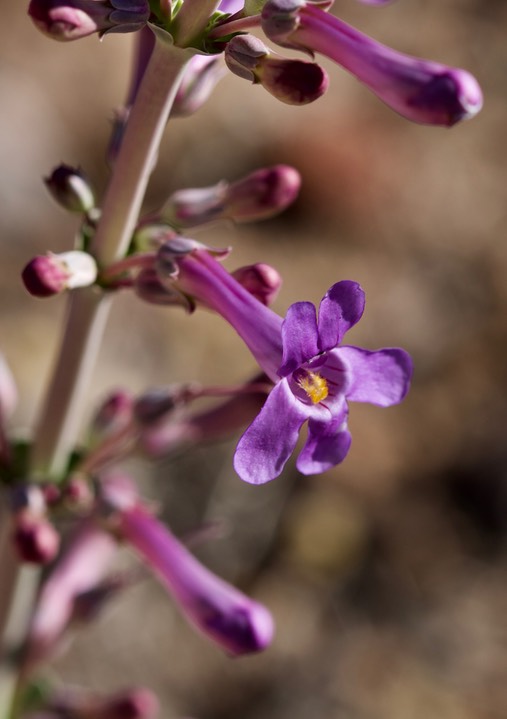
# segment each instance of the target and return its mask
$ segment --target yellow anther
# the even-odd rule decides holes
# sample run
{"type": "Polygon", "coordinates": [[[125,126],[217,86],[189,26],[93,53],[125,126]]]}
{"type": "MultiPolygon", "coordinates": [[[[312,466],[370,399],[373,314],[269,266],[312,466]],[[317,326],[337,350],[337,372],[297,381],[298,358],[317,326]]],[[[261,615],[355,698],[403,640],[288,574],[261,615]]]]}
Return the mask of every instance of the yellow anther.
{"type": "Polygon", "coordinates": [[[297,379],[298,384],[306,393],[314,405],[322,401],[328,396],[329,392],[327,381],[317,372],[306,371],[304,375],[297,379]]]}

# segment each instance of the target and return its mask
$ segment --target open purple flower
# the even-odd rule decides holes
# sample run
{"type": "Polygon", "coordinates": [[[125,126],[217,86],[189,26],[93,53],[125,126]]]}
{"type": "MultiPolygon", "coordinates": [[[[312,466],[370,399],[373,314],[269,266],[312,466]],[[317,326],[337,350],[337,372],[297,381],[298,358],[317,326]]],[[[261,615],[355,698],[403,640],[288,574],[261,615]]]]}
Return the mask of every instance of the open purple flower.
{"type": "Polygon", "coordinates": [[[264,483],[278,476],[295,448],[301,427],[308,419],[308,438],[297,460],[297,467],[304,475],[322,472],[341,462],[348,453],[351,437],[347,427],[348,400],[367,402],[381,406],[389,406],[402,400],[408,389],[412,366],[409,356],[401,349],[394,348],[370,351],[350,346],[339,346],[345,333],[361,318],[364,308],[364,294],[357,282],[343,281],[332,286],[321,301],[318,319],[313,304],[301,301],[292,305],[282,326],[283,359],[278,373],[281,378],[268,397],[263,409],[241,438],[235,454],[234,465],[237,472],[246,481],[257,484],[264,483]]]}
{"type": "Polygon", "coordinates": [[[178,274],[176,282],[180,290],[221,315],[231,324],[245,342],[264,371],[275,383],[260,413],[240,439],[235,455],[234,466],[242,480],[255,484],[262,484],[278,476],[295,448],[302,425],[308,420],[308,439],[298,458],[297,467],[304,474],[318,474],[341,462],[349,450],[351,439],[347,426],[348,400],[366,402],[382,406],[390,406],[401,401],[408,390],[412,369],[411,359],[405,351],[395,348],[370,351],[350,346],[339,346],[346,332],[360,320],[364,309],[364,292],[356,282],[342,280],[331,287],[321,302],[318,319],[313,304],[299,301],[290,307],[285,320],[253,297],[206,251],[198,248],[177,260],[178,274]]]}

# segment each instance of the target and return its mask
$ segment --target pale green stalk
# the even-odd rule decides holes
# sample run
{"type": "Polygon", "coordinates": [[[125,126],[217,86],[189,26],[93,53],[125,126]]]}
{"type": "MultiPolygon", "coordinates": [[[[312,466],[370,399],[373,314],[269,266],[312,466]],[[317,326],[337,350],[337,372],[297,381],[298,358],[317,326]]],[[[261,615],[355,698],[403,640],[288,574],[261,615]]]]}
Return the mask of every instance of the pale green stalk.
{"type": "MultiPolygon", "coordinates": [[[[159,146],[184,68],[195,51],[172,47],[159,32],[153,52],[136,97],[103,203],[101,219],[90,249],[102,267],[124,256],[136,225],[150,174],[154,167],[159,146]]],[[[60,350],[35,434],[31,458],[31,471],[34,478],[60,480],[78,436],[83,408],[97,354],[101,344],[110,304],[110,296],[94,287],[71,292],[60,350]]],[[[1,719],[14,719],[23,681],[3,655],[0,669],[1,719]]],[[[0,613],[0,637],[3,643],[10,610],[8,598],[15,596],[20,576],[15,566],[3,565],[1,591],[5,601],[0,613]]],[[[11,638],[14,643],[20,642],[26,629],[26,619],[11,638]]],[[[31,591],[31,603],[35,593],[34,587],[31,591]]],[[[4,555],[0,555],[0,566],[4,560],[4,555]]]]}

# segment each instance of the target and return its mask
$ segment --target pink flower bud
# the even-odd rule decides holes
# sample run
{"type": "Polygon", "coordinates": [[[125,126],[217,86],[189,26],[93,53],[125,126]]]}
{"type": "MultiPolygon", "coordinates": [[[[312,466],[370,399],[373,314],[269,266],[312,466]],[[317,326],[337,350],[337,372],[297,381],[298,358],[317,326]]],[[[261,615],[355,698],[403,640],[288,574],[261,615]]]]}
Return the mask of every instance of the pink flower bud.
{"type": "Polygon", "coordinates": [[[65,551],[58,559],[42,586],[32,617],[27,639],[27,659],[29,663],[41,660],[54,652],[73,614],[75,601],[78,596],[94,588],[102,582],[116,552],[116,542],[109,534],[90,521],[83,521],[76,530],[65,551]]]}
{"type": "Polygon", "coordinates": [[[145,25],[149,17],[149,4],[144,0],[31,0],[28,12],[34,23],[40,31],[56,40],[65,41],[73,40],[88,36],[96,32],[102,35],[109,32],[129,32],[138,30],[145,25]]]}
{"type": "Polygon", "coordinates": [[[65,290],[92,285],[95,281],[97,276],[97,265],[92,256],[82,251],[71,251],[58,254],[49,253],[44,256],[37,256],[27,264],[22,273],[22,277],[26,290],[34,296],[43,298],[59,294],[65,290]]]}
{"type": "Polygon", "coordinates": [[[13,540],[15,548],[21,560],[27,562],[37,564],[46,564],[53,560],[58,551],[60,543],[60,537],[53,525],[49,522],[45,516],[34,513],[28,510],[23,510],[15,515],[14,520],[13,540]]]}
{"type": "MultiPolygon", "coordinates": [[[[269,168],[260,169],[233,183],[222,182],[207,188],[181,190],[172,195],[162,209],[161,218],[176,227],[185,228],[198,226],[213,221],[228,219],[238,222],[247,222],[270,218],[287,208],[296,198],[299,192],[301,182],[299,174],[294,168],[284,165],[279,165],[269,168]]],[[[204,248],[198,242],[192,249],[204,248]]]]}
{"type": "Polygon", "coordinates": [[[244,288],[265,305],[269,306],[274,300],[278,293],[282,283],[282,279],[278,271],[269,265],[262,263],[252,265],[239,268],[231,273],[231,276],[239,282],[244,288]]]}
{"type": "Polygon", "coordinates": [[[235,74],[256,84],[260,84],[272,95],[284,103],[294,105],[304,105],[314,101],[323,95],[327,89],[329,84],[327,73],[318,65],[312,62],[285,58],[271,53],[261,40],[252,35],[237,35],[230,40],[225,49],[225,61],[229,69],[235,74]]]}
{"type": "Polygon", "coordinates": [[[130,393],[124,390],[116,390],[106,398],[98,409],[91,423],[91,444],[95,445],[107,437],[120,431],[128,426],[132,418],[133,397],[130,393]]]}
{"type": "Polygon", "coordinates": [[[159,704],[155,695],[149,690],[142,688],[122,690],[110,696],[101,696],[74,690],[68,690],[60,696],[53,699],[46,710],[53,713],[55,717],[64,717],[68,719],[151,719],[159,712],[159,704]]]}
{"type": "Polygon", "coordinates": [[[161,425],[144,429],[140,438],[140,443],[143,449],[149,456],[158,457],[180,448],[189,443],[218,441],[228,438],[240,428],[246,426],[256,417],[263,405],[269,392],[270,383],[266,376],[260,374],[251,381],[251,385],[259,386],[258,391],[239,393],[212,408],[202,412],[180,415],[172,421],[161,425]],[[259,389],[265,383],[265,390],[259,389]]]}

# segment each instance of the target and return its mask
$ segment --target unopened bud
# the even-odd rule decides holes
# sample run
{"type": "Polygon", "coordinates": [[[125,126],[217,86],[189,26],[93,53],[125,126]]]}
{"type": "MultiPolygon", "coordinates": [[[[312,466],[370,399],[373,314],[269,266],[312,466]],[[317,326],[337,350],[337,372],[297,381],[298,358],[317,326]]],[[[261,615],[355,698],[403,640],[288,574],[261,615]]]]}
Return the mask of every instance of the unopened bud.
{"type": "MultiPolygon", "coordinates": [[[[278,165],[270,168],[260,169],[233,183],[222,182],[214,186],[205,188],[180,190],[172,195],[162,209],[161,214],[165,220],[177,227],[195,227],[213,221],[229,219],[238,222],[249,222],[269,218],[281,212],[293,202],[298,194],[301,182],[299,174],[294,168],[284,165],[278,165]]],[[[194,245],[193,249],[199,249],[199,243],[192,241],[194,245]]],[[[220,255],[219,250],[213,253],[220,255]]],[[[223,257],[227,254],[224,250],[223,257]]]]}
{"type": "Polygon", "coordinates": [[[207,101],[215,87],[225,73],[219,56],[196,55],[191,59],[186,68],[175,98],[171,112],[171,117],[185,117],[194,113],[207,101]]]}
{"type": "Polygon", "coordinates": [[[69,479],[64,488],[63,493],[63,497],[65,501],[72,505],[73,509],[81,510],[85,510],[91,507],[94,497],[93,493],[88,482],[83,477],[76,476],[69,478],[69,479]]]}
{"type": "Polygon", "coordinates": [[[231,218],[238,222],[246,222],[270,218],[287,208],[296,198],[299,192],[301,181],[299,173],[292,167],[285,165],[279,165],[269,168],[261,169],[230,185],[228,192],[226,211],[231,218]]]}
{"type": "Polygon", "coordinates": [[[21,560],[27,562],[37,564],[45,564],[53,560],[57,553],[60,545],[60,537],[53,525],[49,522],[45,516],[26,510],[22,510],[15,515],[14,520],[13,542],[16,550],[21,560]]]}
{"type": "Polygon", "coordinates": [[[91,285],[95,282],[97,275],[97,265],[92,256],[87,253],[78,250],[57,254],[49,253],[45,255],[36,257],[29,262],[22,272],[22,277],[26,290],[34,296],[43,298],[55,295],[67,290],[91,285]]]}
{"type": "Polygon", "coordinates": [[[102,403],[95,415],[92,421],[91,426],[92,443],[96,443],[103,440],[106,437],[116,433],[127,427],[131,420],[132,416],[133,397],[130,393],[124,390],[118,390],[111,393],[102,403]]]}
{"type": "Polygon", "coordinates": [[[251,35],[237,35],[230,40],[226,47],[224,56],[226,64],[233,73],[256,84],[260,84],[272,95],[284,103],[294,105],[304,105],[314,101],[323,95],[327,89],[329,84],[327,73],[318,64],[307,61],[284,58],[271,53],[261,40],[251,35]]]}
{"type": "Polygon", "coordinates": [[[37,28],[55,40],[68,41],[83,38],[96,32],[102,35],[111,32],[131,32],[141,29],[146,23],[150,15],[149,5],[146,0],[31,0],[28,12],[37,28]]]}
{"type": "Polygon", "coordinates": [[[151,691],[143,688],[137,689],[128,689],[117,693],[108,697],[74,691],[69,691],[54,700],[49,704],[48,709],[54,712],[54,716],[63,717],[67,719],[150,719],[158,713],[159,705],[157,698],[151,691]]]}
{"type": "Polygon", "coordinates": [[[181,396],[181,386],[166,387],[153,388],[143,394],[136,400],[134,408],[134,415],[138,423],[144,426],[156,423],[165,418],[172,413],[175,408],[178,404],[178,400],[181,396]]]}
{"type": "Polygon", "coordinates": [[[270,644],[274,629],[272,617],[264,606],[250,599],[202,566],[174,536],[144,508],[139,505],[118,513],[118,530],[123,537],[155,572],[168,589],[190,622],[205,635],[230,654],[237,656],[263,650],[270,644]]]}
{"type": "Polygon", "coordinates": [[[89,181],[80,168],[75,168],[62,164],[53,170],[50,176],[44,179],[46,185],[52,196],[61,207],[72,212],[83,213],[89,213],[95,206],[95,197],[89,181]]]}
{"type": "Polygon", "coordinates": [[[244,288],[265,305],[269,306],[275,299],[281,286],[282,279],[278,271],[269,265],[262,263],[252,265],[239,268],[230,274],[244,287],[244,288]]]}
{"type": "Polygon", "coordinates": [[[268,0],[262,9],[261,20],[262,28],[267,37],[280,45],[322,54],[345,68],[394,110],[412,121],[424,124],[451,126],[457,122],[473,116],[481,109],[483,100],[481,89],[476,79],[467,71],[418,58],[398,52],[374,40],[313,3],[302,0],[268,0]]]}

